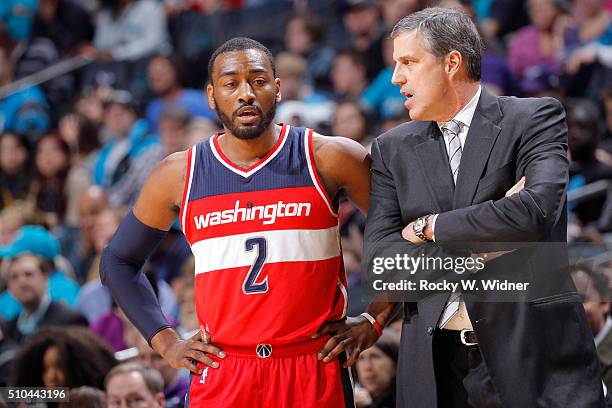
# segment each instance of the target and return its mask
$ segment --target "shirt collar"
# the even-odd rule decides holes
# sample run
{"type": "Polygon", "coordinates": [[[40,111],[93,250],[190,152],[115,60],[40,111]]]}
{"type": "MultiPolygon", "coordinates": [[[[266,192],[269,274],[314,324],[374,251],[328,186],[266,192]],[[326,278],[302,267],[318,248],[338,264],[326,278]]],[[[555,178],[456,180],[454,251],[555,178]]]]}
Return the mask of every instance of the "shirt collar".
{"type": "Polygon", "coordinates": [[[610,331],[612,328],[612,317],[608,316],[605,321],[604,325],[597,335],[596,335],[594,340],[596,346],[600,346],[599,345],[607,335],[610,331]]]}
{"type": "MultiPolygon", "coordinates": [[[[453,119],[461,123],[468,128],[470,127],[481,93],[481,85],[479,85],[476,94],[472,98],[463,108],[453,119]]],[[[438,125],[441,131],[442,127],[449,122],[437,122],[438,125]]]]}

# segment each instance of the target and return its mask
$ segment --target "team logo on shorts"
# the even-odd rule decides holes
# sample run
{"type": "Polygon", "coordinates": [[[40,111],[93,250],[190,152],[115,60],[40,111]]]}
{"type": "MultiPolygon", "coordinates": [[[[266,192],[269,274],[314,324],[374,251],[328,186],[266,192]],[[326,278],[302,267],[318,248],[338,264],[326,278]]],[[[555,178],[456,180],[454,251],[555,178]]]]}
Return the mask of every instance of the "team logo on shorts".
{"type": "Polygon", "coordinates": [[[259,358],[269,358],[272,353],[272,346],[269,344],[258,344],[256,347],[256,352],[259,358]]]}

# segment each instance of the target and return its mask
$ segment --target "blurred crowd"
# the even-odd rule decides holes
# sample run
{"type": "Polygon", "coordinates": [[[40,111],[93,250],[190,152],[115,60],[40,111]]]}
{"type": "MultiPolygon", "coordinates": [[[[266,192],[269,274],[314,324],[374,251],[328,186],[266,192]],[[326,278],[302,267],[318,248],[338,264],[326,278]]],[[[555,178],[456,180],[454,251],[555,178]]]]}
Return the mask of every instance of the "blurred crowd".
{"type": "MultiPolygon", "coordinates": [[[[399,87],[391,83],[394,61],[389,31],[401,17],[427,6],[461,8],[477,22],[485,45],[481,83],[499,96],[552,96],[562,101],[567,111],[570,168],[568,237],[572,258],[579,260],[574,270],[602,359],[606,384],[612,383],[612,325],[609,291],[612,240],[612,0],[4,0],[0,2],[0,297],[0,385],[71,387],[71,406],[121,406],[121,400],[142,407],[181,407],[189,382],[188,373],[172,368],[154,352],[117,307],[99,278],[99,258],[125,213],[133,205],[149,173],[167,155],[185,149],[220,130],[215,113],[209,108],[203,92],[207,79],[207,61],[214,49],[226,40],[239,34],[259,40],[273,51],[283,99],[276,109],[276,121],[311,127],[321,133],[351,138],[368,147],[373,137],[409,119],[399,87]]],[[[199,328],[194,308],[194,262],[188,245],[176,223],[144,268],[169,321],[186,337],[199,328]]],[[[356,366],[357,407],[393,407],[399,322],[388,328],[375,346],[362,354],[356,366]]],[[[361,295],[364,216],[349,202],[340,198],[339,210],[345,262],[349,283],[349,315],[361,314],[368,300],[361,295]]]]}

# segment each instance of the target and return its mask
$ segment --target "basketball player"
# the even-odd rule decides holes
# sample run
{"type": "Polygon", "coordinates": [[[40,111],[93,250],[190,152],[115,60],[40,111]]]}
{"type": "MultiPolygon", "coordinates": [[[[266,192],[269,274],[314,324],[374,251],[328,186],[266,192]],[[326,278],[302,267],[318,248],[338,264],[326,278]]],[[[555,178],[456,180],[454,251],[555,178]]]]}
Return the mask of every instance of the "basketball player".
{"type": "MultiPolygon", "coordinates": [[[[186,367],[195,373],[188,398],[191,407],[330,407],[353,406],[351,383],[344,365],[353,363],[358,354],[351,355],[350,361],[322,361],[318,354],[330,336],[316,333],[324,323],[344,319],[347,304],[346,281],[343,267],[335,200],[341,190],[365,212],[368,206],[370,157],[361,145],[346,138],[320,136],[311,130],[273,123],[276,104],[281,100],[281,88],[270,51],[258,42],[245,38],[236,38],[225,43],[211,56],[209,68],[208,102],[223,124],[224,131],[186,151],[170,155],[150,175],[132,212],[128,214],[104,253],[101,266],[102,279],[125,312],[151,344],[173,367],[186,367]],[[196,310],[202,329],[197,338],[182,340],[166,322],[146,278],[138,270],[176,219],[177,215],[195,258],[196,310]]],[[[369,339],[358,344],[373,344],[380,330],[365,317],[352,319],[354,334],[369,339]]]]}

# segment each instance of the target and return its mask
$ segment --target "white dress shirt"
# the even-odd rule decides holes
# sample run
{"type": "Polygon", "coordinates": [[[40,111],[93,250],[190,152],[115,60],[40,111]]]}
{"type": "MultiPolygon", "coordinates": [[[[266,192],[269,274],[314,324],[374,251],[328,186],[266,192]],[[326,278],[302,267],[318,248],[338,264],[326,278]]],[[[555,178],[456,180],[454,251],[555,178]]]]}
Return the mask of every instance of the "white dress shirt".
{"type": "MultiPolygon", "coordinates": [[[[465,106],[465,107],[452,119],[462,123],[461,128],[458,136],[460,141],[462,151],[463,151],[468,133],[481,93],[481,86],[479,85],[477,92],[465,106]]],[[[463,300],[460,300],[458,313],[446,324],[445,329],[453,330],[474,329],[470,320],[463,300]]],[[[450,155],[450,137],[444,135],[444,140],[448,155],[450,155]]],[[[435,242],[435,226],[438,214],[433,217],[432,224],[432,238],[435,242]]],[[[442,128],[447,122],[437,122],[438,125],[443,134],[442,128]]]]}

